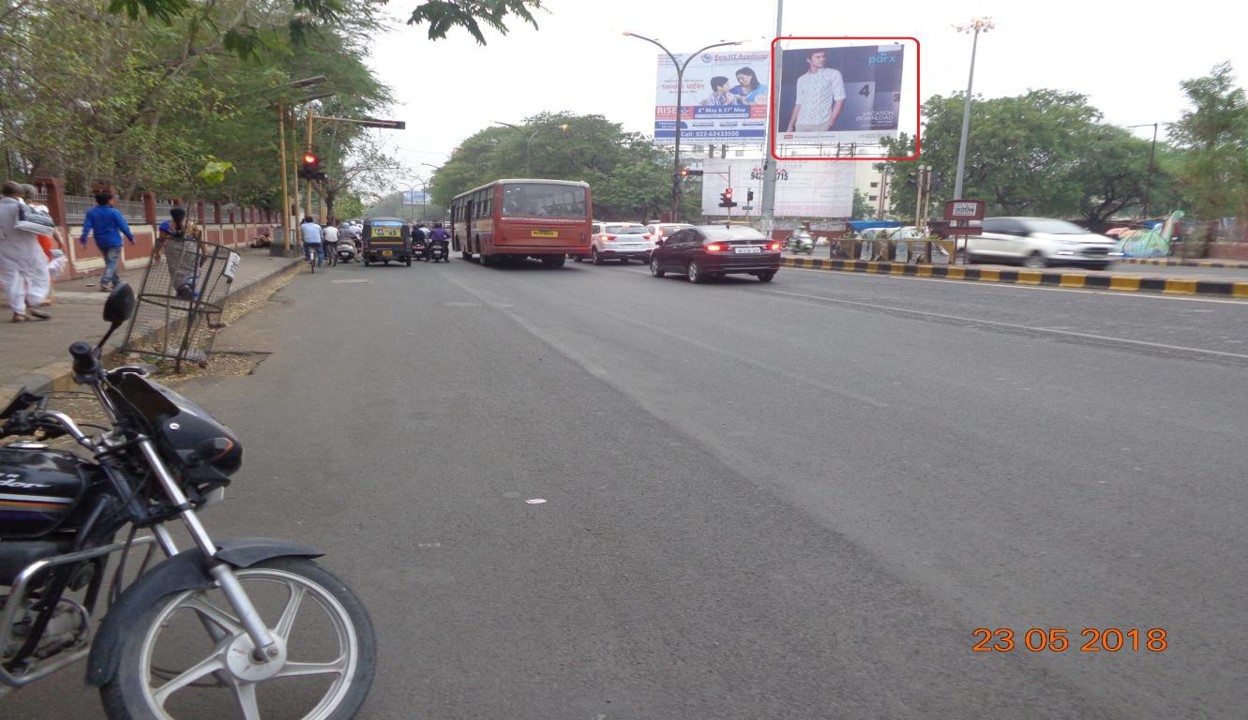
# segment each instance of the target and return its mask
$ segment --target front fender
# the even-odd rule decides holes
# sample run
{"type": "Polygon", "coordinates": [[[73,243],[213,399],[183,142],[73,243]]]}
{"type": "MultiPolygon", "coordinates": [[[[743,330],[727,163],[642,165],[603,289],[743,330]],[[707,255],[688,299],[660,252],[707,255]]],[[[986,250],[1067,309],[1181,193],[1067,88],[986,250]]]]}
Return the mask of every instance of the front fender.
{"type": "MultiPolygon", "coordinates": [[[[86,683],[91,686],[100,687],[112,679],[117,667],[122,638],[138,630],[133,626],[145,610],[167,594],[195,589],[205,589],[215,586],[215,581],[207,571],[204,554],[198,548],[184,551],[164,561],[140,577],[127,588],[103,620],[95,637],[87,663],[86,683]]],[[[217,558],[237,568],[244,568],[274,557],[320,557],[325,553],[309,547],[265,538],[227,540],[218,544],[217,558]]]]}

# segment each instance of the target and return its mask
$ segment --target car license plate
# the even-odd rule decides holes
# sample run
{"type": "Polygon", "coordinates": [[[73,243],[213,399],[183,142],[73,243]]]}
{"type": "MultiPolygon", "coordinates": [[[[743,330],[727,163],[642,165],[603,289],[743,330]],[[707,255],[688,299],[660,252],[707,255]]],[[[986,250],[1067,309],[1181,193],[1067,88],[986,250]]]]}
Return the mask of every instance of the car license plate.
{"type": "Polygon", "coordinates": [[[393,252],[389,250],[385,250],[381,252],[383,256],[392,256],[393,252]]]}
{"type": "Polygon", "coordinates": [[[558,236],[557,231],[553,231],[533,230],[531,233],[531,237],[551,238],[557,238],[558,236]]]}
{"type": "Polygon", "coordinates": [[[737,254],[761,254],[761,248],[753,246],[749,246],[747,247],[738,247],[733,251],[737,254]]]}

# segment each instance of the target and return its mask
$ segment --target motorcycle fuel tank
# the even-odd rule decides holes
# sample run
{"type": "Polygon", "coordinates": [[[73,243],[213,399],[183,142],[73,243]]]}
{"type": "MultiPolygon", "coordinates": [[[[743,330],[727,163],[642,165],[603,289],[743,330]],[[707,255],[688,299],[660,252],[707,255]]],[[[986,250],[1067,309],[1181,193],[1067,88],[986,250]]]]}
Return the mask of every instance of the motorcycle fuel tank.
{"type": "Polygon", "coordinates": [[[71,453],[49,449],[40,443],[19,442],[0,446],[0,540],[27,539],[38,538],[53,531],[70,516],[83,496],[88,484],[86,477],[87,461],[71,453]]]}

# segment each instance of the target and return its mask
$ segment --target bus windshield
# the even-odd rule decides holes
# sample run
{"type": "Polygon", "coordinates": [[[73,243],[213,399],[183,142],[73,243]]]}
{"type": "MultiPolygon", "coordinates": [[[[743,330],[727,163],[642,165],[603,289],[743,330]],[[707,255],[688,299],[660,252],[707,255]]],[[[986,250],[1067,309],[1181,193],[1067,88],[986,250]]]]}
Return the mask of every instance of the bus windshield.
{"type": "Polygon", "coordinates": [[[503,186],[503,214],[542,217],[584,217],[586,213],[586,192],[583,187],[537,183],[513,183],[503,186]]]}

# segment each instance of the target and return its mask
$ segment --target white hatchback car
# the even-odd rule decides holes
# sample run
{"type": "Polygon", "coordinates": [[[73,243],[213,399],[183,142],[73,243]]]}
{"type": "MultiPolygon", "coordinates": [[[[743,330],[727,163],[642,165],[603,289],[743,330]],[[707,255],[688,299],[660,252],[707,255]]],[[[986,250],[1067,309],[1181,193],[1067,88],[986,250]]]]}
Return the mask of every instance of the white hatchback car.
{"type": "Polygon", "coordinates": [[[1073,223],[1063,220],[1034,217],[995,217],[982,220],[982,235],[969,237],[967,248],[970,261],[977,262],[1019,264],[1029,268],[1042,268],[1054,265],[1068,265],[1104,269],[1121,256],[1117,242],[1111,238],[1091,232],[1073,223]]]}
{"type": "MultiPolygon", "coordinates": [[[[625,265],[631,258],[648,263],[649,256],[654,247],[654,242],[646,227],[639,222],[604,222],[596,221],[592,224],[591,235],[591,248],[589,257],[595,265],[600,265],[607,260],[618,260],[625,265]]],[[[572,258],[579,263],[587,256],[576,255],[572,258]]]]}

